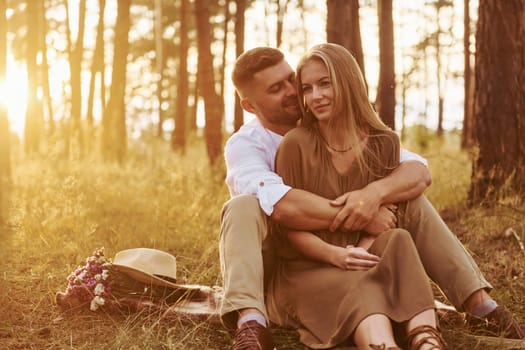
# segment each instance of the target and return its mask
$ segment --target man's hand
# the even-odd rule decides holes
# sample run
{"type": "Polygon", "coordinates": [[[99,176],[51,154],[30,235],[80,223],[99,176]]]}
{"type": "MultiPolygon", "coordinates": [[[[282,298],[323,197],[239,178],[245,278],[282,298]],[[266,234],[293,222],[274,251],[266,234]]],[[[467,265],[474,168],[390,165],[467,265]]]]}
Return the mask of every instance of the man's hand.
{"type": "Polygon", "coordinates": [[[397,206],[392,204],[382,205],[377,213],[368,224],[364,229],[368,233],[372,235],[377,236],[388,230],[396,227],[397,221],[397,217],[395,213],[397,210],[397,206]]]}
{"type": "Polygon", "coordinates": [[[365,229],[372,219],[378,212],[381,205],[381,197],[379,192],[375,191],[375,187],[367,186],[362,189],[345,193],[341,196],[330,202],[333,207],[342,207],[332,222],[329,228],[332,232],[340,228],[344,231],[355,231],[365,229]]]}
{"type": "Polygon", "coordinates": [[[342,269],[347,270],[360,270],[365,271],[377,265],[380,259],[378,256],[369,253],[362,247],[357,247],[349,245],[345,248],[339,246],[338,249],[337,254],[334,254],[332,264],[342,269]]]}

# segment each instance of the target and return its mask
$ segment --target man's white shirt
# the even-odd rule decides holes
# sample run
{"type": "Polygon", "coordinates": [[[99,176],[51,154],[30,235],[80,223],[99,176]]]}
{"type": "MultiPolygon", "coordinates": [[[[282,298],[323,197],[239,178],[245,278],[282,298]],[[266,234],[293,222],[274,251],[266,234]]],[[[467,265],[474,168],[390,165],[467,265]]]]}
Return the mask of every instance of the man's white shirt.
{"type": "MultiPolygon", "coordinates": [[[[262,209],[268,216],[272,214],[274,205],[290,190],[290,186],[285,185],[281,177],[275,173],[274,163],[276,152],[283,136],[264,128],[257,118],[255,118],[244,125],[228,139],[224,151],[227,170],[226,181],[231,197],[242,194],[256,195],[262,209]]],[[[401,148],[400,153],[400,162],[411,161],[418,161],[428,167],[426,159],[417,154],[401,148]]]]}

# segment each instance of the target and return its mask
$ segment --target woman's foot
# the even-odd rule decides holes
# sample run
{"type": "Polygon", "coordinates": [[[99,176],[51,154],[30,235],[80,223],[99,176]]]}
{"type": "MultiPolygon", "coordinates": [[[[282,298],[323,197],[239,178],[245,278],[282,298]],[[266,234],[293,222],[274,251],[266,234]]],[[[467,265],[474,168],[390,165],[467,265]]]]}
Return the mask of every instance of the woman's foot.
{"type": "Polygon", "coordinates": [[[373,350],[402,350],[401,348],[396,346],[394,347],[388,347],[388,349],[384,343],[380,345],[370,344],[370,348],[373,350]]]}
{"type": "Polygon", "coordinates": [[[407,336],[407,343],[410,350],[441,350],[446,349],[446,344],[440,333],[436,328],[427,325],[423,325],[415,328],[410,331],[407,336]]]}

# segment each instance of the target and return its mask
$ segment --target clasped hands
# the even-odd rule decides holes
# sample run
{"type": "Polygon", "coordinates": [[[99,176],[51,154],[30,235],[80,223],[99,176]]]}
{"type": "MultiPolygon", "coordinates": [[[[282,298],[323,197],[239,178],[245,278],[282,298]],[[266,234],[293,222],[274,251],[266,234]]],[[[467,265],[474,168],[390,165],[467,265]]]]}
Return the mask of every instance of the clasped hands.
{"type": "MultiPolygon", "coordinates": [[[[363,189],[346,193],[332,201],[331,205],[341,208],[331,225],[329,230],[334,231],[338,229],[345,231],[351,231],[364,230],[372,236],[377,236],[386,231],[395,227],[397,223],[397,217],[395,213],[397,206],[393,204],[382,205],[380,195],[372,188],[365,187],[363,189]]],[[[372,237],[368,236],[355,246],[350,245],[344,248],[342,247],[338,249],[338,253],[333,256],[333,264],[345,270],[367,270],[373,267],[379,262],[380,258],[374,254],[370,254],[367,250],[373,241],[372,237]]]]}
{"type": "Polygon", "coordinates": [[[396,226],[397,222],[397,218],[394,212],[397,210],[397,206],[393,204],[388,204],[382,205],[379,193],[369,186],[362,189],[346,193],[331,201],[331,205],[337,207],[341,208],[330,226],[330,232],[339,229],[343,231],[354,231],[363,230],[371,234],[376,236],[396,226]]]}

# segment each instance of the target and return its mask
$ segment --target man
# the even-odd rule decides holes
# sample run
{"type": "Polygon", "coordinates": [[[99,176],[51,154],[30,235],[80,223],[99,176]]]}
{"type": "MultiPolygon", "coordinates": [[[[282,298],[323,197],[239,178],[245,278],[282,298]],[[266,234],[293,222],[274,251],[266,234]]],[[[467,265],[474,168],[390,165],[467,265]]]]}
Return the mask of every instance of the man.
{"type": "MultiPolygon", "coordinates": [[[[273,349],[274,345],[267,327],[268,317],[264,301],[265,280],[271,271],[272,254],[269,218],[288,227],[299,230],[339,229],[348,230],[363,230],[376,235],[397,225],[411,232],[426,271],[456,307],[469,313],[472,323],[492,322],[492,329],[514,338],[524,338],[523,330],[507,309],[498,305],[487,293],[492,287],[485,279],[473,260],[422,194],[431,182],[425,159],[406,151],[401,152],[401,164],[389,176],[370,184],[363,189],[345,194],[332,201],[304,191],[286,186],[274,171],[274,156],[283,135],[296,126],[300,115],[297,99],[294,72],[280,51],[270,48],[255,48],[244,53],[237,59],[232,77],[244,109],[256,115],[256,119],[245,125],[227,141],[225,152],[227,171],[226,181],[232,197],[224,206],[222,214],[220,248],[221,265],[224,287],[224,300],[221,306],[221,318],[226,327],[235,331],[234,349],[273,349]],[[392,203],[400,203],[397,218],[390,209],[392,203]]],[[[353,259],[365,261],[367,256],[355,255],[353,259]]]]}

